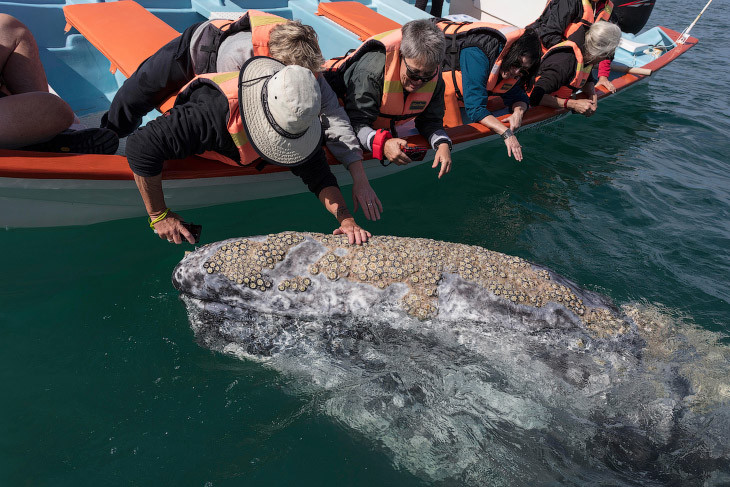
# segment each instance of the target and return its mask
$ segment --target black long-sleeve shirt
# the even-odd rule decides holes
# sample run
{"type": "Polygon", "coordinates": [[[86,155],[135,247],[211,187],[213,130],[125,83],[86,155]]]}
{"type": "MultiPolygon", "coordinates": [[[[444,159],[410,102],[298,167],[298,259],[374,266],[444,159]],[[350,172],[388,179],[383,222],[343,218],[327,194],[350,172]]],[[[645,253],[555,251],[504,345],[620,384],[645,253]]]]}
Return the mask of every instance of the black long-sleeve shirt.
{"type": "MultiPolygon", "coordinates": [[[[544,47],[549,48],[560,42],[564,39],[563,35],[567,27],[572,23],[580,21],[584,12],[581,0],[553,0],[546,8],[541,16],[532,26],[536,29],[544,47]]],[[[605,1],[599,0],[594,6],[594,10],[598,12],[602,11],[605,5],[605,1]]],[[[581,32],[582,36],[578,39],[574,39],[581,47],[585,32],[581,32]]],[[[613,12],[609,21],[616,23],[617,18],[613,12]]]]}
{"type": "MultiPolygon", "coordinates": [[[[218,89],[207,85],[198,85],[191,93],[188,100],[179,105],[175,105],[168,113],[150,122],[128,137],[126,148],[127,159],[133,172],[141,177],[152,177],[161,174],[164,161],[174,159],[180,159],[207,151],[215,151],[235,161],[240,161],[240,155],[227,128],[229,110],[227,98],[218,89]]],[[[292,173],[301,178],[311,192],[318,196],[322,189],[331,186],[339,186],[328,165],[324,151],[320,149],[319,153],[308,162],[291,168],[292,173]]]]}
{"type": "MultiPolygon", "coordinates": [[[[569,84],[575,76],[576,72],[577,62],[575,55],[571,50],[557,50],[549,55],[541,62],[534,87],[530,95],[530,106],[538,106],[545,94],[550,94],[569,84]]],[[[587,81],[588,82],[595,82],[592,72],[587,81]]]]}

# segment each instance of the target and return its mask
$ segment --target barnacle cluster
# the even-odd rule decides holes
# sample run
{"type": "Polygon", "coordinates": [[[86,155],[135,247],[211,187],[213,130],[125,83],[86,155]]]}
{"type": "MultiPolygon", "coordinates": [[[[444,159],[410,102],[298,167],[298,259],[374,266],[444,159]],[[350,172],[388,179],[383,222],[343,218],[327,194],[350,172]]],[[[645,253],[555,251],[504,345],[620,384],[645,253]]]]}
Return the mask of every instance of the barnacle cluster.
{"type": "MultiPolygon", "coordinates": [[[[614,318],[608,310],[587,308],[570,288],[554,281],[547,270],[536,268],[523,259],[488,250],[480,247],[423,239],[377,236],[362,246],[348,245],[346,236],[314,234],[281,233],[269,235],[263,243],[245,239],[223,245],[204,265],[209,273],[219,272],[232,281],[262,291],[270,290],[272,283],[266,276],[265,269],[273,269],[285,256],[288,250],[302,241],[308,236],[322,244],[327,250],[322,257],[308,266],[310,276],[321,275],[329,281],[344,279],[385,289],[393,283],[403,283],[409,288],[402,300],[403,307],[410,314],[421,319],[433,316],[438,312],[438,285],[445,273],[454,274],[516,304],[541,307],[550,302],[560,303],[580,317],[588,325],[599,329],[609,322],[609,329],[615,332],[622,331],[626,325],[622,320],[614,318]]],[[[315,284],[308,276],[293,276],[281,281],[275,288],[282,292],[291,291],[303,292],[315,284]]]]}
{"type": "Polygon", "coordinates": [[[296,276],[289,279],[282,280],[277,287],[278,291],[283,291],[302,292],[306,291],[312,282],[310,278],[302,276],[296,276]]]}
{"type": "Polygon", "coordinates": [[[288,250],[293,246],[303,241],[303,236],[293,233],[280,233],[282,234],[269,235],[266,241],[260,242],[244,239],[222,245],[203,265],[208,273],[219,273],[236,283],[256,290],[265,291],[272,287],[272,281],[265,276],[265,269],[274,269],[276,263],[282,261],[288,250]]]}
{"type": "Polygon", "coordinates": [[[426,239],[413,239],[393,237],[374,237],[368,244],[361,247],[345,247],[346,252],[342,252],[341,241],[333,241],[333,237],[326,236],[318,240],[331,250],[311,266],[309,271],[314,274],[323,273],[331,280],[346,278],[352,281],[370,284],[382,289],[396,282],[405,284],[410,288],[403,299],[403,305],[408,313],[422,319],[434,315],[437,311],[438,297],[438,284],[444,273],[453,273],[515,303],[540,307],[551,301],[561,303],[581,317],[587,312],[582,301],[566,286],[553,282],[547,270],[535,268],[523,259],[487,250],[480,247],[448,243],[426,239]]]}

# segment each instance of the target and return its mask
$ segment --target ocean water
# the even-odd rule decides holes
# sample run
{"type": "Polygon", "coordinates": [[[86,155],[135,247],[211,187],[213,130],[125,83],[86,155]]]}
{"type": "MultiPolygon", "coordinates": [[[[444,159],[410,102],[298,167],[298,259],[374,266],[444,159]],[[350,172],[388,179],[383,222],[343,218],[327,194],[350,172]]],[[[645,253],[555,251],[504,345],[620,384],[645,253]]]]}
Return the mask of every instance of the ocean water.
{"type": "MultiPolygon", "coordinates": [[[[326,394],[303,388],[297,380],[263,365],[210,351],[196,343],[184,306],[170,282],[170,274],[185,250],[154,239],[142,218],[81,227],[1,230],[0,367],[3,389],[0,405],[0,485],[180,485],[203,486],[264,485],[462,485],[459,481],[409,469],[405,453],[349,427],[346,418],[325,411],[326,394]]],[[[700,44],[645,83],[604,102],[591,120],[575,116],[518,135],[526,155],[522,164],[508,158],[499,141],[454,154],[453,173],[439,181],[427,165],[372,182],[386,208],[381,222],[359,222],[373,233],[429,238],[478,245],[539,263],[620,304],[639,303],[721,336],[730,333],[730,187],[729,164],[730,101],[716,89],[729,81],[726,71],[718,67],[729,53],[728,4],[715,1],[693,31],[700,44]]],[[[202,225],[204,242],[289,230],[330,232],[334,221],[310,194],[188,211],[183,216],[202,225]]],[[[705,2],[660,2],[648,25],[664,25],[680,31],[693,20],[705,2]]],[[[641,478],[621,478],[622,483],[641,485],[641,478]]],[[[707,485],[723,485],[724,479],[710,478],[707,485]]],[[[497,483],[499,477],[488,477],[485,485],[497,483]]],[[[619,484],[605,476],[605,485],[619,484]]]]}

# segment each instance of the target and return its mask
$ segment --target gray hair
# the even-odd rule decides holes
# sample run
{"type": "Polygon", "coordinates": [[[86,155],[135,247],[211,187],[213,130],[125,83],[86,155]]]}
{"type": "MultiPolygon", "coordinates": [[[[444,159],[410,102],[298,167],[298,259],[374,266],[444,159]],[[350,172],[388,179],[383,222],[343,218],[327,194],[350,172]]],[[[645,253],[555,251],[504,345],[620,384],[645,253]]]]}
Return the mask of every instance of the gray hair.
{"type": "Polygon", "coordinates": [[[619,44],[621,37],[621,31],[618,25],[605,21],[598,21],[591,26],[588,31],[585,38],[584,55],[584,60],[585,64],[593,64],[602,60],[611,58],[619,44]]]}
{"type": "Polygon", "coordinates": [[[402,26],[402,38],[400,50],[404,58],[415,59],[422,63],[427,67],[435,70],[442,62],[444,56],[445,46],[445,40],[443,32],[428,19],[420,19],[411,21],[402,26]]]}

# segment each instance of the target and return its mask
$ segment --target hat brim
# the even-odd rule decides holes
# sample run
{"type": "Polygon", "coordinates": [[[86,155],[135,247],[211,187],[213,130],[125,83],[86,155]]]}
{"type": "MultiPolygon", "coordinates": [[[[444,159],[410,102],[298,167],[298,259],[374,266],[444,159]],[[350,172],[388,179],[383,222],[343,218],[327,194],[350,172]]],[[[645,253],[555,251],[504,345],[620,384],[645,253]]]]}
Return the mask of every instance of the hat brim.
{"type": "Polygon", "coordinates": [[[271,125],[265,111],[264,105],[266,101],[262,95],[266,80],[285,67],[283,63],[271,58],[262,56],[254,56],[245,62],[240,71],[239,78],[239,107],[244,128],[250,144],[262,159],[270,163],[283,166],[296,166],[308,161],[317,153],[321,146],[322,136],[322,128],[319,119],[315,120],[304,133],[293,139],[282,135],[271,125]]]}

